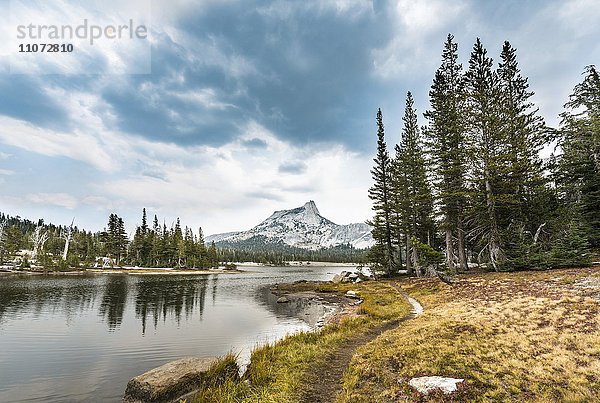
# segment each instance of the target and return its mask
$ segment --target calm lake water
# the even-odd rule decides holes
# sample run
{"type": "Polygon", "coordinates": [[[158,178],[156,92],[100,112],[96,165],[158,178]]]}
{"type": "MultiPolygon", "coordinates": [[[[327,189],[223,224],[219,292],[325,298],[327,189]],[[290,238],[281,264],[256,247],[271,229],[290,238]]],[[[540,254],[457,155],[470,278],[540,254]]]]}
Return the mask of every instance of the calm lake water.
{"type": "Polygon", "coordinates": [[[347,267],[261,267],[245,268],[248,272],[236,274],[186,275],[113,275],[0,277],[0,402],[22,402],[120,401],[128,379],[172,360],[188,356],[216,356],[232,351],[239,354],[242,362],[247,361],[252,347],[279,338],[288,333],[309,329],[319,312],[313,310],[314,315],[303,316],[296,308],[276,303],[268,288],[271,284],[301,280],[327,280],[347,267]]]}

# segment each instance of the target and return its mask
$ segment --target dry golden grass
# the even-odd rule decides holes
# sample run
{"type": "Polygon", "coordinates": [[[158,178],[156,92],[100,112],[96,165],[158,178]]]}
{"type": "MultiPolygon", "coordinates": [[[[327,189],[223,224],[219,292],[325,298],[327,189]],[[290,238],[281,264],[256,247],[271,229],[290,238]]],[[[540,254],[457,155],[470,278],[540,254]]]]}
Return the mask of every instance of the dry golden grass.
{"type": "Polygon", "coordinates": [[[192,399],[193,402],[270,402],[275,403],[300,401],[300,395],[310,371],[327,359],[329,353],[339,348],[346,342],[391,319],[404,317],[409,313],[410,307],[401,297],[395,289],[388,284],[377,282],[365,282],[357,285],[324,283],[319,285],[312,283],[302,283],[280,287],[288,292],[309,291],[343,294],[350,289],[357,291],[365,300],[360,306],[358,317],[347,318],[338,324],[330,325],[318,332],[302,333],[289,336],[277,343],[261,347],[253,352],[250,365],[241,382],[228,381],[223,385],[205,390],[192,399]]]}
{"type": "Polygon", "coordinates": [[[450,287],[434,279],[409,279],[399,282],[404,289],[423,304],[426,312],[421,316],[403,324],[359,349],[345,375],[343,391],[337,398],[342,402],[453,401],[496,401],[583,402],[600,401],[600,288],[586,287],[586,279],[599,284],[600,267],[586,269],[557,270],[545,272],[498,273],[462,277],[455,286],[450,287]],[[455,394],[446,396],[439,393],[425,397],[408,387],[410,377],[436,375],[467,379],[455,394]]]}

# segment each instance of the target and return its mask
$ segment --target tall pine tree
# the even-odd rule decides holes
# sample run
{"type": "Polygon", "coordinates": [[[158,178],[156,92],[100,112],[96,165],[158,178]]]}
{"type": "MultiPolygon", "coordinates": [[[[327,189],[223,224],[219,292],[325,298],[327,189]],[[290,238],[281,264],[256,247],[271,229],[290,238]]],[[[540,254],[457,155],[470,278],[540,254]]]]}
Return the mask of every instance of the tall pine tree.
{"type": "Polygon", "coordinates": [[[373,202],[373,209],[375,212],[375,216],[371,223],[373,227],[373,236],[378,246],[372,250],[379,253],[373,257],[383,271],[388,276],[395,272],[393,240],[393,229],[392,216],[393,214],[391,196],[391,176],[390,167],[391,163],[385,140],[384,126],[381,109],[378,109],[376,120],[378,130],[377,135],[378,139],[377,144],[377,154],[374,160],[375,164],[371,171],[372,176],[375,184],[369,189],[369,196],[373,202]]]}
{"type": "Polygon", "coordinates": [[[499,102],[499,90],[498,77],[492,68],[493,62],[491,58],[487,56],[487,52],[478,37],[470,56],[468,71],[465,76],[468,112],[468,127],[474,143],[473,176],[475,188],[473,231],[480,242],[480,253],[486,252],[490,263],[496,272],[504,264],[505,258],[498,221],[497,212],[499,200],[498,195],[501,182],[500,171],[506,156],[504,148],[505,142],[501,135],[500,125],[499,102]]]}
{"type": "Polygon", "coordinates": [[[600,77],[595,66],[591,65],[586,67],[584,80],[576,86],[569,102],[565,104],[566,111],[562,115],[559,143],[563,153],[560,160],[559,184],[563,196],[573,215],[580,215],[581,224],[574,227],[582,227],[582,231],[592,247],[600,248],[600,77]]]}
{"type": "Polygon", "coordinates": [[[406,100],[405,113],[403,119],[404,124],[400,143],[396,147],[396,156],[393,162],[392,191],[395,203],[394,209],[400,217],[398,228],[404,235],[405,239],[407,268],[410,274],[413,270],[419,275],[423,274],[419,256],[419,244],[429,244],[434,237],[435,228],[433,218],[433,198],[428,181],[424,151],[412,94],[408,92],[406,100]]]}
{"type": "Polygon", "coordinates": [[[429,122],[427,129],[428,144],[433,167],[432,172],[436,180],[436,196],[442,216],[442,228],[445,233],[446,252],[446,265],[449,271],[467,270],[467,260],[464,228],[465,224],[466,194],[465,178],[466,174],[466,164],[468,157],[468,145],[466,140],[464,118],[465,109],[464,102],[464,84],[462,70],[462,66],[458,61],[458,46],[454,41],[454,37],[449,34],[444,45],[441,65],[436,72],[429,94],[430,98],[430,109],[424,114],[429,122]]]}

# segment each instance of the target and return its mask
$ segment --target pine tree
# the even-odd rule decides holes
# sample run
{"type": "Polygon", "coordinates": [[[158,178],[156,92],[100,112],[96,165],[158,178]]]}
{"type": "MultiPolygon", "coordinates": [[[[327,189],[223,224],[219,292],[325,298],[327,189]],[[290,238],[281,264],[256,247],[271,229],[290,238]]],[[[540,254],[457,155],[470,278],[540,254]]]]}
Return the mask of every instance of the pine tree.
{"type": "Polygon", "coordinates": [[[121,265],[121,260],[125,258],[127,250],[128,242],[128,237],[125,228],[124,220],[120,217],[118,217],[117,220],[116,246],[117,265],[121,265]]]}
{"type": "Polygon", "coordinates": [[[468,155],[468,147],[465,131],[464,115],[465,111],[464,100],[464,84],[462,70],[462,66],[458,61],[458,45],[453,41],[454,37],[449,34],[444,46],[441,65],[436,72],[429,94],[430,98],[430,109],[424,114],[429,122],[426,132],[428,139],[429,151],[433,167],[432,172],[436,181],[436,196],[442,216],[442,228],[445,232],[446,254],[446,265],[449,271],[457,271],[455,250],[456,248],[458,257],[458,269],[467,270],[467,261],[464,229],[465,221],[464,212],[467,204],[465,183],[466,171],[466,162],[468,155]],[[454,239],[457,241],[455,248],[454,239]]]}
{"type": "Polygon", "coordinates": [[[585,76],[584,80],[576,86],[570,100],[565,105],[566,110],[562,115],[559,143],[563,153],[560,158],[559,165],[558,185],[563,199],[582,226],[584,235],[592,247],[600,248],[600,96],[600,77],[595,67],[591,65],[586,67],[584,72],[585,76]]]}
{"type": "Polygon", "coordinates": [[[390,167],[391,163],[385,140],[385,136],[381,109],[378,109],[376,120],[378,129],[377,154],[374,159],[375,165],[371,171],[372,176],[375,183],[369,190],[369,196],[373,202],[373,209],[375,212],[375,216],[371,223],[373,227],[373,237],[378,245],[382,245],[383,253],[376,256],[379,260],[376,262],[382,269],[387,276],[395,272],[393,241],[392,204],[390,190],[390,167]]]}
{"type": "Polygon", "coordinates": [[[218,258],[218,254],[215,243],[211,241],[211,244],[208,249],[207,254],[207,258],[209,263],[209,267],[213,267],[214,268],[218,267],[219,263],[218,258]]]}
{"type": "Polygon", "coordinates": [[[152,235],[151,252],[150,254],[151,258],[151,265],[149,266],[155,267],[159,267],[161,259],[161,243],[162,235],[161,230],[158,219],[156,215],[154,215],[152,231],[152,235]]]}
{"type": "Polygon", "coordinates": [[[429,244],[434,235],[433,206],[433,197],[429,186],[422,142],[412,95],[409,91],[406,100],[405,114],[403,118],[404,125],[400,144],[396,146],[396,155],[393,162],[392,190],[395,202],[394,209],[399,215],[399,227],[405,238],[407,268],[410,274],[413,268],[419,276],[424,274],[420,265],[418,243],[429,244]]]}
{"type": "Polygon", "coordinates": [[[201,227],[199,227],[198,236],[196,243],[196,245],[198,260],[200,267],[206,267],[210,264],[208,264],[207,251],[204,238],[203,231],[201,227]]]}
{"type": "Polygon", "coordinates": [[[535,261],[527,261],[533,248],[538,248],[537,244],[541,229],[546,226],[553,211],[552,195],[547,186],[547,181],[543,174],[543,165],[539,155],[541,149],[548,141],[548,131],[543,120],[538,114],[538,110],[530,100],[534,93],[529,90],[528,79],[522,76],[519,69],[515,50],[507,40],[503,46],[497,71],[499,83],[499,100],[497,104],[501,118],[499,135],[505,145],[505,158],[497,168],[502,184],[497,187],[498,203],[497,208],[499,224],[501,229],[508,262],[513,267],[528,267],[539,264],[535,261]]]}
{"type": "Polygon", "coordinates": [[[499,171],[505,161],[504,140],[501,135],[498,103],[499,97],[499,88],[498,77],[492,68],[493,62],[491,58],[487,56],[487,51],[483,46],[479,38],[476,39],[469,62],[469,69],[465,76],[466,89],[468,96],[468,106],[469,128],[474,144],[475,156],[473,173],[476,189],[474,230],[481,242],[480,248],[487,253],[492,267],[497,271],[506,262],[498,222],[497,211],[499,187],[501,180],[499,171]]]}
{"type": "Polygon", "coordinates": [[[117,265],[121,265],[121,259],[125,259],[128,245],[128,239],[123,219],[112,212],[109,216],[108,224],[108,228],[106,232],[106,250],[108,255],[114,259],[117,265]]]}
{"type": "Polygon", "coordinates": [[[151,260],[152,238],[150,230],[147,223],[147,213],[145,208],[143,208],[142,218],[142,222],[140,228],[140,243],[139,247],[140,255],[140,263],[145,266],[151,265],[151,260]]]}

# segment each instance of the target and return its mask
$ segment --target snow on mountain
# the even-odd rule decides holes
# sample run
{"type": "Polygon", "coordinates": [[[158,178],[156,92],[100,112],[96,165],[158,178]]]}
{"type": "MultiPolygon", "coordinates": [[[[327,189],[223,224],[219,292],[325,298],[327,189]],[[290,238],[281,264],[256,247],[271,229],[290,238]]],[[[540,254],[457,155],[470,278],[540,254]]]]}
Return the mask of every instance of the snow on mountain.
{"type": "Polygon", "coordinates": [[[242,242],[255,237],[263,237],[274,243],[281,242],[291,246],[313,250],[347,244],[359,249],[371,247],[374,243],[371,233],[371,227],[363,223],[358,223],[346,225],[339,225],[321,216],[315,203],[311,200],[301,207],[288,210],[275,211],[270,217],[248,231],[234,232],[211,235],[206,238],[206,242],[242,242]]]}

